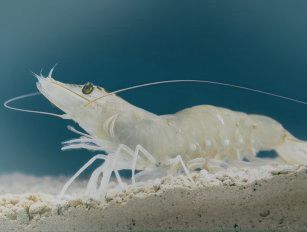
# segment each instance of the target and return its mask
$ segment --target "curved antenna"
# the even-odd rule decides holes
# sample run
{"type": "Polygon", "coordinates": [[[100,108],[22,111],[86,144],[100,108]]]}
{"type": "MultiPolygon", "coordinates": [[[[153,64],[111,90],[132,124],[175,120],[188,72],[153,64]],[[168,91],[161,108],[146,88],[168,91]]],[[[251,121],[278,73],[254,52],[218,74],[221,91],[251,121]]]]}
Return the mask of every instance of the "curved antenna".
{"type": "MultiPolygon", "coordinates": [[[[133,86],[121,89],[114,91],[90,101],[86,104],[86,106],[102,98],[122,92],[124,92],[130,90],[149,86],[165,84],[170,83],[191,82],[198,83],[202,83],[218,85],[234,88],[245,90],[258,93],[265,95],[271,96],[285,100],[291,101],[300,104],[307,105],[307,102],[292,98],[277,94],[247,87],[238,85],[231,84],[220,82],[204,80],[187,80],[181,79],[183,80],[170,80],[154,82],[147,83],[133,86]]],[[[39,92],[34,92],[32,93],[26,94],[12,98],[4,102],[4,106],[9,109],[18,111],[25,112],[40,114],[52,116],[57,117],[64,119],[70,119],[68,115],[67,114],[63,114],[61,115],[48,112],[38,111],[25,109],[9,106],[8,104],[15,101],[26,98],[36,96],[42,94],[39,92]]]]}
{"type": "Polygon", "coordinates": [[[307,102],[292,98],[273,93],[247,87],[243,86],[226,83],[214,81],[202,80],[191,80],[187,79],[187,80],[183,79],[179,80],[169,80],[153,82],[137,85],[117,90],[97,98],[93,100],[86,104],[88,105],[98,100],[107,96],[123,92],[130,90],[149,86],[165,84],[172,83],[188,82],[199,83],[204,83],[208,84],[219,85],[234,88],[245,90],[271,96],[282,99],[290,101],[301,104],[307,105],[307,102]]]}
{"type": "Polygon", "coordinates": [[[52,116],[57,117],[64,119],[69,119],[69,117],[65,114],[62,115],[53,113],[40,111],[24,109],[15,107],[13,107],[9,105],[8,104],[18,100],[30,97],[35,97],[33,96],[41,95],[41,93],[39,92],[34,92],[32,93],[26,94],[12,98],[8,100],[3,103],[4,107],[5,107],[12,110],[24,112],[40,114],[52,116]]]}

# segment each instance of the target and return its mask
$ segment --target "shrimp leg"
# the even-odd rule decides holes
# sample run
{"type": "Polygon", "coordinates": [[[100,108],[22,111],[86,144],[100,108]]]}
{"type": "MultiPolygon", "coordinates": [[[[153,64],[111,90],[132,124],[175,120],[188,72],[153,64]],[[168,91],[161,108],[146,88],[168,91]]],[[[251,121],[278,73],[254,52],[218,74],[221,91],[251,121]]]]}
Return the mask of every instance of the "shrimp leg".
{"type": "Polygon", "coordinates": [[[135,172],[137,163],[137,159],[139,155],[139,152],[142,152],[145,157],[153,164],[156,164],[157,163],[153,156],[143,147],[142,147],[139,143],[136,147],[134,154],[134,158],[132,168],[132,184],[135,184],[135,172]]]}
{"type": "MultiPolygon", "coordinates": [[[[129,154],[129,155],[133,157],[133,161],[131,171],[132,169],[132,182],[134,185],[135,181],[135,173],[137,162],[138,156],[139,158],[139,154],[141,151],[143,155],[153,164],[157,164],[157,163],[154,157],[143,147],[139,144],[136,147],[134,152],[131,148],[123,144],[120,144],[116,152],[117,153],[119,154],[122,150],[129,154]]],[[[121,169],[123,169],[122,167],[121,169]]]]}
{"type": "Polygon", "coordinates": [[[119,184],[123,187],[121,180],[119,176],[118,170],[125,169],[132,169],[132,183],[135,184],[135,171],[138,157],[140,152],[153,164],[157,163],[153,156],[144,148],[140,145],[137,145],[135,151],[130,148],[124,144],[120,144],[112,158],[110,155],[107,157],[105,162],[102,166],[97,168],[93,173],[90,179],[87,187],[86,194],[91,196],[95,196],[95,193],[99,192],[102,196],[105,191],[110,178],[111,173],[114,171],[119,184]],[[129,162],[124,162],[123,152],[125,152],[133,158],[132,167],[130,166],[129,162]],[[97,182],[99,177],[102,172],[103,176],[99,189],[97,191],[97,182]]]}
{"type": "Polygon", "coordinates": [[[133,157],[133,151],[128,147],[122,144],[117,148],[117,149],[115,153],[113,154],[109,154],[106,159],[104,163],[93,172],[88,183],[87,188],[85,194],[90,196],[94,196],[98,193],[102,191],[104,192],[108,183],[112,172],[114,171],[116,177],[121,188],[124,188],[124,186],[119,175],[118,170],[125,169],[130,169],[129,160],[128,161],[124,159],[123,154],[120,150],[126,151],[126,153],[130,155],[132,159],[133,157]],[[97,185],[98,179],[102,172],[103,175],[99,189],[98,190],[97,185]],[[123,159],[118,160],[121,156],[123,159]],[[116,168],[115,166],[116,163],[116,168]]]}
{"type": "Polygon", "coordinates": [[[179,155],[178,154],[175,158],[171,159],[169,159],[169,165],[176,166],[177,164],[181,164],[182,167],[185,173],[192,183],[195,183],[191,176],[189,171],[185,164],[184,163],[181,156],[179,155]]]}
{"type": "Polygon", "coordinates": [[[98,154],[93,157],[84,165],[78,170],[78,172],[73,175],[66,183],[63,187],[59,195],[59,198],[62,198],[65,193],[66,192],[68,188],[79,175],[95,161],[98,159],[106,160],[106,155],[98,154]]]}
{"type": "Polygon", "coordinates": [[[126,165],[125,160],[119,160],[121,154],[117,152],[113,154],[109,154],[106,158],[104,163],[93,172],[88,183],[87,188],[85,194],[94,198],[98,199],[105,195],[106,190],[109,183],[112,172],[114,172],[117,180],[119,184],[122,189],[124,188],[124,185],[119,174],[118,170],[120,169],[124,169],[127,164],[126,165]],[[99,177],[102,173],[104,175],[103,176],[100,182],[100,186],[98,188],[97,184],[99,177]],[[116,168],[115,165],[119,165],[116,168]]]}
{"type": "Polygon", "coordinates": [[[96,169],[92,174],[88,182],[87,187],[85,193],[85,195],[90,196],[94,196],[96,191],[97,191],[97,182],[100,175],[103,171],[105,168],[105,163],[104,163],[96,169]]]}

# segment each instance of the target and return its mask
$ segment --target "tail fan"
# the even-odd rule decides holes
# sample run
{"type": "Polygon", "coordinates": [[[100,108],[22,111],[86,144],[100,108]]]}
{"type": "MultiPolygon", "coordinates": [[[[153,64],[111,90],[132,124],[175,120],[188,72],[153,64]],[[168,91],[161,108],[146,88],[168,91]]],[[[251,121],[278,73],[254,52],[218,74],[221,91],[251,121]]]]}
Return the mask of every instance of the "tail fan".
{"type": "Polygon", "coordinates": [[[296,164],[307,165],[307,141],[305,141],[299,140],[293,137],[289,137],[285,139],[285,142],[277,147],[276,150],[281,159],[282,159],[287,163],[292,164],[296,164]]]}

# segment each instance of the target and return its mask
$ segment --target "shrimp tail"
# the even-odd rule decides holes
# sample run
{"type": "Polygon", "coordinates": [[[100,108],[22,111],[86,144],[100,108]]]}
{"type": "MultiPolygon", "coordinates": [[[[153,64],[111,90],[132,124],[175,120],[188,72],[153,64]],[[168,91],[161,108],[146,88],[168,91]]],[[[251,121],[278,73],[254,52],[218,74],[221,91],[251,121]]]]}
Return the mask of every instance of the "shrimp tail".
{"type": "Polygon", "coordinates": [[[304,141],[297,139],[291,135],[290,136],[286,136],[286,137],[283,143],[276,148],[276,150],[281,159],[285,161],[287,163],[292,164],[307,165],[307,141],[304,141]]]}

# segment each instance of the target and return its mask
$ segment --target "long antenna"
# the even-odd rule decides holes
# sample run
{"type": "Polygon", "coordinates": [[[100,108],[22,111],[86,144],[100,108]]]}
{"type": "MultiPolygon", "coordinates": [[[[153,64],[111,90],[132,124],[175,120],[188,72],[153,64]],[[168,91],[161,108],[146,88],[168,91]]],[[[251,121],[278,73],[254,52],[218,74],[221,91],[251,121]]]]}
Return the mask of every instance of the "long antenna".
{"type": "MultiPolygon", "coordinates": [[[[277,94],[247,87],[243,86],[226,83],[214,81],[204,80],[188,80],[181,79],[183,80],[169,80],[154,82],[147,83],[133,86],[121,89],[114,91],[88,102],[86,105],[88,105],[102,98],[119,93],[135,89],[149,86],[166,84],[171,83],[180,83],[185,82],[200,83],[204,83],[208,84],[219,85],[234,88],[245,90],[258,93],[261,94],[271,96],[300,104],[307,105],[307,102],[277,94]]],[[[66,114],[61,114],[63,115],[53,113],[33,110],[24,109],[10,106],[8,104],[18,100],[39,95],[42,94],[39,92],[35,92],[27,94],[26,94],[12,98],[4,102],[4,106],[9,109],[18,111],[25,112],[40,114],[52,116],[57,117],[64,119],[70,119],[68,115],[66,114]]]]}
{"type": "Polygon", "coordinates": [[[204,80],[187,80],[181,79],[177,80],[169,80],[153,82],[137,85],[117,90],[97,98],[93,100],[86,104],[88,105],[98,100],[107,96],[123,92],[130,90],[149,86],[173,83],[191,82],[196,83],[204,83],[208,84],[219,85],[234,88],[245,90],[271,96],[278,98],[279,98],[297,103],[307,105],[307,102],[288,97],[273,93],[247,87],[243,86],[226,83],[214,81],[204,80]]]}
{"type": "Polygon", "coordinates": [[[57,117],[59,117],[63,119],[68,119],[68,116],[65,114],[59,115],[61,114],[56,114],[48,112],[39,111],[33,110],[24,109],[10,106],[8,104],[15,101],[26,98],[31,97],[37,96],[42,94],[39,92],[34,92],[32,93],[26,94],[12,98],[6,101],[5,101],[3,105],[7,108],[13,110],[24,112],[40,114],[52,116],[57,117]]]}

